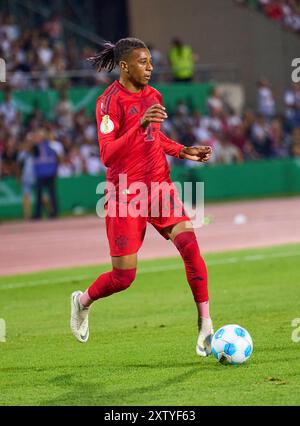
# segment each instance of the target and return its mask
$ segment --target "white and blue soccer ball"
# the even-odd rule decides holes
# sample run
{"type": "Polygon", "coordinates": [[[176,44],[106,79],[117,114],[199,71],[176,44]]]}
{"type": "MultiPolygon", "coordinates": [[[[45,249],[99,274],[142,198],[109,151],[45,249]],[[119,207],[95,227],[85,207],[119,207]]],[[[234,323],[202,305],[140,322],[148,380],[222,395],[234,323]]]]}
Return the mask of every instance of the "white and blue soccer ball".
{"type": "Polygon", "coordinates": [[[253,350],[253,344],[252,339],[248,331],[244,328],[238,325],[231,324],[221,327],[214,335],[212,341],[212,352],[215,358],[220,362],[226,364],[241,364],[249,359],[253,350]]]}

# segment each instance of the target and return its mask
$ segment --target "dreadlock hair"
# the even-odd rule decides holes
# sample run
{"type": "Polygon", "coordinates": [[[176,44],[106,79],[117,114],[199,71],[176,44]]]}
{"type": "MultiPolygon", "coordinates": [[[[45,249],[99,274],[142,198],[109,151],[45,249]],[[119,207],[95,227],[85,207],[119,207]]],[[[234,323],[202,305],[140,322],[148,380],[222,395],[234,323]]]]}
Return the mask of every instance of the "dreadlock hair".
{"type": "Polygon", "coordinates": [[[124,59],[132,50],[142,48],[147,48],[146,44],[142,41],[136,38],[129,37],[121,39],[115,44],[108,42],[104,43],[101,51],[94,56],[88,59],[96,68],[99,73],[103,69],[110,72],[118,65],[120,60],[124,59]]]}

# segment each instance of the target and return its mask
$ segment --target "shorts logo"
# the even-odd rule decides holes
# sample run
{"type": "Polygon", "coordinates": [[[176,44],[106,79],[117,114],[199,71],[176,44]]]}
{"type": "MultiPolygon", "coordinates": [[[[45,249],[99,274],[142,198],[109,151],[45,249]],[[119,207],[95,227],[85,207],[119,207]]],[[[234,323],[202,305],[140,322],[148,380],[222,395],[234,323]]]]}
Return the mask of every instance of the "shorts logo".
{"type": "Polygon", "coordinates": [[[118,236],[115,240],[115,242],[118,248],[121,250],[126,248],[128,243],[128,238],[126,236],[120,235],[122,236],[118,236]]]}
{"type": "Polygon", "coordinates": [[[101,133],[106,134],[107,134],[113,131],[114,129],[114,124],[112,120],[110,119],[109,115],[104,115],[101,122],[100,129],[101,133]]]}

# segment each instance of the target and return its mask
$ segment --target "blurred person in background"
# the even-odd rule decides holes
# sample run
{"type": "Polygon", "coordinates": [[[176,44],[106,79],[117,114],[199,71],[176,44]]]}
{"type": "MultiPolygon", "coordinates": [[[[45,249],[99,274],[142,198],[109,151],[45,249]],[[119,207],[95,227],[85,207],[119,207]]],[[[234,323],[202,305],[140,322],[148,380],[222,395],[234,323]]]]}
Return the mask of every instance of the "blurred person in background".
{"type": "Polygon", "coordinates": [[[239,125],[233,126],[231,128],[229,134],[230,142],[235,146],[244,154],[245,150],[245,147],[247,143],[247,138],[245,134],[244,129],[242,124],[237,124],[239,125]]]}
{"type": "Polygon", "coordinates": [[[245,137],[250,140],[253,126],[255,121],[255,115],[254,111],[250,109],[246,109],[243,114],[242,117],[242,123],[244,131],[245,137]]]}
{"type": "Polygon", "coordinates": [[[17,161],[17,152],[18,154],[17,146],[17,142],[16,137],[8,133],[6,133],[4,143],[4,147],[2,151],[1,158],[1,172],[2,176],[12,176],[16,177],[18,172],[17,161]]]}
{"type": "Polygon", "coordinates": [[[99,158],[99,153],[91,153],[89,157],[86,159],[85,164],[87,174],[96,176],[106,169],[101,162],[99,158]]]}
{"type": "Polygon", "coordinates": [[[268,81],[267,80],[262,78],[258,81],[257,98],[257,109],[258,113],[262,115],[268,119],[271,119],[275,114],[275,104],[274,95],[270,85],[268,81]]]}
{"type": "Polygon", "coordinates": [[[148,46],[152,59],[153,66],[154,68],[152,76],[152,80],[155,84],[159,78],[159,73],[156,71],[159,71],[165,64],[164,58],[162,53],[153,45],[150,43],[149,42],[148,46]]]}
{"type": "Polygon", "coordinates": [[[177,133],[179,138],[180,138],[183,131],[185,127],[190,125],[191,123],[192,125],[192,120],[190,116],[188,108],[184,100],[179,100],[175,108],[174,113],[171,118],[172,124],[177,133]]]}
{"type": "Polygon", "coordinates": [[[41,38],[39,41],[39,46],[37,50],[38,59],[40,64],[43,69],[47,69],[51,62],[53,55],[53,51],[50,46],[49,44],[49,40],[46,38],[41,38]]]}
{"type": "Polygon", "coordinates": [[[67,90],[65,87],[60,93],[60,99],[56,109],[57,119],[58,124],[63,128],[66,130],[70,130],[73,126],[73,110],[71,101],[69,99],[67,90]]]}
{"type": "Polygon", "coordinates": [[[59,159],[63,159],[65,152],[64,147],[62,143],[57,136],[57,133],[53,125],[47,123],[46,122],[45,127],[47,129],[46,133],[47,139],[49,142],[50,147],[55,151],[59,159]]]}
{"type": "Polygon", "coordinates": [[[264,4],[261,2],[262,5],[265,13],[270,19],[277,21],[282,19],[283,17],[283,11],[280,3],[282,3],[279,1],[265,1],[264,4]]]}
{"type": "Polygon", "coordinates": [[[181,132],[180,139],[182,144],[189,147],[193,146],[197,144],[197,139],[194,133],[194,129],[192,125],[193,124],[188,123],[190,124],[185,125],[182,130],[181,132]]]}
{"type": "Polygon", "coordinates": [[[2,17],[1,27],[1,31],[5,34],[7,38],[10,42],[14,42],[18,38],[20,34],[20,30],[19,26],[15,23],[15,18],[13,15],[7,14],[2,17]]]}
{"type": "Polygon", "coordinates": [[[62,26],[61,17],[57,14],[53,13],[46,22],[44,22],[42,29],[43,33],[48,37],[51,43],[61,40],[62,36],[62,26]]]}
{"type": "Polygon", "coordinates": [[[64,178],[68,178],[73,176],[74,174],[74,170],[69,153],[67,153],[61,160],[59,163],[57,172],[57,176],[64,178]]]}
{"type": "Polygon", "coordinates": [[[272,148],[272,156],[276,158],[286,158],[288,155],[288,145],[286,137],[284,133],[283,128],[282,119],[279,117],[274,117],[271,122],[270,125],[269,132],[269,136],[271,140],[272,148]]]}
{"type": "Polygon", "coordinates": [[[229,136],[225,133],[224,134],[220,134],[218,138],[219,142],[214,148],[216,160],[217,164],[218,163],[224,164],[239,163],[243,162],[243,156],[241,150],[236,146],[231,143],[230,140],[229,136]]]}
{"type": "Polygon", "coordinates": [[[21,181],[23,198],[23,213],[25,221],[31,219],[31,194],[34,188],[35,180],[34,170],[33,153],[32,154],[33,146],[33,135],[30,131],[25,137],[25,141],[21,146],[18,155],[17,160],[20,172],[21,181]]]}
{"type": "Polygon", "coordinates": [[[111,78],[108,73],[104,70],[96,74],[91,64],[88,59],[93,56],[94,52],[94,51],[91,47],[87,46],[86,45],[83,50],[81,62],[80,69],[90,71],[92,75],[87,77],[84,77],[81,82],[81,84],[90,85],[95,85],[102,84],[106,86],[110,84],[112,82],[111,78]]]}
{"type": "Polygon", "coordinates": [[[300,25],[299,6],[295,0],[285,0],[282,4],[283,20],[283,24],[286,30],[294,32],[299,32],[300,28],[300,25]]]}
{"type": "Polygon", "coordinates": [[[286,131],[291,132],[295,127],[300,125],[300,83],[292,83],[289,89],[286,90],[284,94],[285,114],[285,123],[286,131]]]}
{"type": "Polygon", "coordinates": [[[57,217],[58,211],[57,204],[55,183],[57,174],[58,162],[58,158],[57,154],[51,146],[49,142],[46,138],[45,130],[42,128],[35,131],[33,137],[33,146],[34,172],[36,183],[36,207],[33,219],[40,219],[42,214],[43,200],[43,194],[44,190],[47,190],[50,202],[48,214],[51,219],[57,217]]]}
{"type": "Polygon", "coordinates": [[[300,157],[300,127],[296,127],[293,131],[291,139],[291,155],[294,157],[300,157]]]}
{"type": "Polygon", "coordinates": [[[53,47],[53,54],[51,62],[47,68],[48,73],[51,77],[50,81],[53,88],[59,91],[64,90],[69,83],[69,78],[65,75],[63,75],[67,69],[67,57],[64,44],[60,42],[56,42],[56,43],[53,47]]]}
{"type": "Polygon", "coordinates": [[[15,101],[12,98],[12,92],[10,87],[4,89],[4,101],[1,103],[0,108],[0,112],[4,117],[5,124],[8,128],[9,127],[15,123],[17,116],[17,109],[15,101]]]}
{"type": "Polygon", "coordinates": [[[180,38],[174,38],[171,43],[171,46],[168,53],[168,58],[172,69],[173,79],[176,82],[189,82],[193,80],[195,69],[195,57],[193,53],[192,49],[189,45],[185,45],[180,38]]]}
{"type": "Polygon", "coordinates": [[[73,171],[74,176],[82,174],[84,170],[84,162],[82,157],[80,154],[80,150],[78,146],[73,146],[69,153],[69,155],[70,161],[72,165],[73,171]]]}
{"type": "Polygon", "coordinates": [[[257,154],[259,158],[270,158],[272,155],[272,142],[269,133],[269,125],[264,115],[258,114],[252,127],[251,132],[251,142],[253,146],[254,150],[257,154]]]}
{"type": "Polygon", "coordinates": [[[224,108],[223,100],[222,99],[218,88],[217,87],[213,87],[210,92],[210,94],[207,100],[207,106],[209,114],[218,113],[222,112],[224,108]]]}

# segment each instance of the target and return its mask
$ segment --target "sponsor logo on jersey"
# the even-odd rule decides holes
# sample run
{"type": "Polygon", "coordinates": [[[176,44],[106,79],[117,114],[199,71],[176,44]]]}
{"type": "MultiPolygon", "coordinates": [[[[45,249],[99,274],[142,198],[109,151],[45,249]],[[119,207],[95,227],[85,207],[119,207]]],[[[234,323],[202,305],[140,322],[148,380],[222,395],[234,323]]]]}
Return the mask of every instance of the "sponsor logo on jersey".
{"type": "Polygon", "coordinates": [[[137,113],[138,113],[138,111],[136,107],[134,106],[133,105],[129,112],[129,115],[133,115],[137,113]]]}
{"type": "Polygon", "coordinates": [[[114,124],[112,120],[110,119],[109,115],[104,115],[101,122],[100,127],[100,129],[101,133],[106,134],[107,134],[113,131],[114,129],[114,124]]]}

